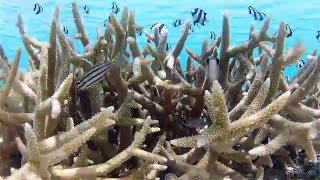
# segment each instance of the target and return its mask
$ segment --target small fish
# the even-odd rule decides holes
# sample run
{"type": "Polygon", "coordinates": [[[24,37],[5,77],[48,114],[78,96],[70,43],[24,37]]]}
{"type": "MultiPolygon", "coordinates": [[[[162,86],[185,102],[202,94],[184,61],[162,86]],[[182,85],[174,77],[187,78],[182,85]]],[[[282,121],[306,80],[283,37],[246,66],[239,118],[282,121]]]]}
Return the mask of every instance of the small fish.
{"type": "Polygon", "coordinates": [[[297,66],[299,66],[299,68],[302,68],[305,63],[304,60],[300,59],[300,60],[297,66]]]}
{"type": "Polygon", "coordinates": [[[175,27],[180,27],[178,26],[182,25],[182,20],[181,19],[177,19],[173,21],[172,26],[175,27]]]}
{"type": "Polygon", "coordinates": [[[157,27],[160,33],[160,34],[164,31],[161,31],[167,29],[165,25],[166,24],[158,23],[153,23],[155,24],[151,25],[150,29],[153,31],[154,31],[156,27],[157,27]]]}
{"type": "Polygon", "coordinates": [[[144,27],[140,25],[136,25],[136,31],[137,35],[141,36],[143,32],[144,27]]]}
{"type": "Polygon", "coordinates": [[[192,10],[191,14],[193,18],[193,25],[194,25],[198,24],[196,25],[202,24],[200,25],[205,26],[204,22],[205,24],[205,22],[209,22],[209,21],[206,16],[208,14],[205,11],[199,8],[196,8],[192,10]]]}
{"type": "Polygon", "coordinates": [[[289,25],[287,24],[286,23],[285,29],[287,32],[286,38],[287,37],[288,37],[292,36],[293,32],[293,31],[289,25]]]}
{"type": "MultiPolygon", "coordinates": [[[[292,36],[293,32],[293,31],[289,25],[287,23],[285,26],[286,33],[286,37],[288,37],[292,36]]],[[[274,36],[277,36],[277,32],[276,33],[275,31],[274,36]]]]}
{"type": "Polygon", "coordinates": [[[104,20],[104,27],[106,27],[111,21],[111,16],[109,16],[108,19],[104,20]]]}
{"type": "Polygon", "coordinates": [[[88,13],[89,15],[89,8],[86,4],[84,7],[84,10],[87,15],[88,13]]]}
{"type": "Polygon", "coordinates": [[[210,39],[215,40],[216,40],[216,34],[212,31],[210,31],[210,39]]]}
{"type": "Polygon", "coordinates": [[[189,35],[194,32],[194,28],[193,25],[190,24],[189,31],[189,35]]]}
{"type": "Polygon", "coordinates": [[[251,6],[248,6],[248,8],[249,14],[253,16],[254,17],[254,21],[255,20],[261,21],[265,19],[263,18],[266,18],[266,14],[262,12],[251,6]]]}
{"type": "Polygon", "coordinates": [[[104,20],[104,25],[102,26],[106,27],[107,25],[108,23],[109,25],[109,21],[108,20],[104,20]]]}
{"type": "Polygon", "coordinates": [[[316,38],[319,42],[320,38],[320,31],[318,30],[317,33],[316,38]]]}
{"type": "Polygon", "coordinates": [[[142,30],[140,29],[136,29],[136,31],[137,35],[141,36],[142,34],[142,30]]]}
{"type": "Polygon", "coordinates": [[[171,45],[168,43],[166,43],[166,51],[169,51],[171,49],[171,45]]]}
{"type": "Polygon", "coordinates": [[[33,11],[37,12],[36,13],[36,15],[41,13],[42,11],[43,13],[43,9],[42,6],[37,3],[35,4],[34,5],[33,11]]]}
{"type": "Polygon", "coordinates": [[[112,12],[115,14],[119,13],[120,9],[117,4],[118,3],[112,2],[112,12]]]}
{"type": "Polygon", "coordinates": [[[63,30],[65,34],[68,34],[68,28],[65,26],[63,26],[63,30]]]}
{"type": "Polygon", "coordinates": [[[93,85],[96,84],[104,79],[112,64],[113,63],[107,60],[103,63],[98,65],[93,66],[77,83],[77,89],[81,91],[87,89],[93,85]]]}

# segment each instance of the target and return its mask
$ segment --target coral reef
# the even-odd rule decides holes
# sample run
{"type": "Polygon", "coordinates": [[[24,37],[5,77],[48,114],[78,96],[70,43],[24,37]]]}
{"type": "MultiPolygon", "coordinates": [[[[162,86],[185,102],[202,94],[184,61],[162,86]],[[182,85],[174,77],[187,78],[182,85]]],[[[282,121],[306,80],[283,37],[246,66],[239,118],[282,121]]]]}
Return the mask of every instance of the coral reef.
{"type": "Polygon", "coordinates": [[[72,40],[67,38],[60,28],[58,6],[54,11],[51,26],[49,42],[40,42],[25,32],[22,16],[18,17],[17,24],[22,40],[29,57],[29,69],[25,72],[18,70],[22,50],[17,48],[16,59],[10,64],[4,48],[0,47],[1,80],[5,82],[1,88],[0,107],[0,129],[2,141],[0,145],[0,159],[1,177],[8,179],[96,179],[219,179],[223,178],[240,179],[268,179],[290,177],[306,177],[309,173],[316,177],[315,165],[320,146],[318,133],[320,128],[319,93],[318,82],[320,78],[320,59],[315,52],[308,56],[308,61],[290,82],[284,80],[283,69],[289,65],[296,64],[305,50],[299,42],[285,53],[284,46],[286,35],[284,22],[280,23],[276,37],[267,34],[270,18],[266,19],[260,31],[255,31],[253,26],[249,27],[250,40],[231,48],[229,22],[227,14],[223,15],[222,35],[212,42],[204,41],[200,56],[187,47],[186,51],[189,55],[187,67],[181,67],[179,56],[189,35],[190,21],[186,22],[181,36],[172,51],[166,51],[167,31],[160,32],[156,27],[153,33],[144,32],[148,39],[143,50],[139,49],[136,37],[136,28],[142,28],[135,23],[134,13],[124,7],[121,19],[117,20],[114,15],[110,14],[110,24],[106,25],[104,33],[98,27],[96,43],[91,43],[81,20],[77,5],[72,3],[72,12],[78,33],[74,38],[81,41],[85,51],[81,54],[75,50],[72,40]],[[259,49],[258,57],[253,57],[253,51],[259,49]],[[79,89],[79,80],[92,82],[83,83],[79,89]]]}

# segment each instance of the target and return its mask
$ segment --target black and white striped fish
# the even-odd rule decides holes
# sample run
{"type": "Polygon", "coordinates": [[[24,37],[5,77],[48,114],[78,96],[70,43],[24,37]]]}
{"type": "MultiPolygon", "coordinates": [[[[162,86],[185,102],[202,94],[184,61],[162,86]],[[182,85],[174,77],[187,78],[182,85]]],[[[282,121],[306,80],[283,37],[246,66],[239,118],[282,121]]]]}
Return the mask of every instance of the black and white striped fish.
{"type": "Polygon", "coordinates": [[[168,43],[166,43],[166,51],[169,51],[171,49],[171,45],[168,43]]]}
{"type": "Polygon", "coordinates": [[[189,30],[189,35],[194,32],[194,27],[191,23],[190,25],[189,30]]]}
{"type": "Polygon", "coordinates": [[[34,5],[33,11],[36,12],[36,15],[41,13],[42,11],[43,13],[43,9],[41,5],[37,3],[35,4],[34,5]]]}
{"type": "Polygon", "coordinates": [[[69,34],[67,33],[69,32],[67,27],[65,26],[63,26],[63,30],[65,34],[69,34]]]}
{"type": "Polygon", "coordinates": [[[109,24],[111,23],[111,16],[109,15],[108,19],[105,19],[104,22],[104,27],[105,27],[109,24]]]}
{"type": "Polygon", "coordinates": [[[305,63],[304,60],[300,59],[300,60],[297,66],[300,68],[302,68],[305,63]]]}
{"type": "MultiPolygon", "coordinates": [[[[285,26],[286,33],[286,37],[289,37],[293,35],[293,31],[289,25],[287,23],[285,26]]],[[[275,32],[274,36],[278,35],[277,34],[277,32],[275,32]]]]}
{"type": "Polygon", "coordinates": [[[142,34],[142,30],[138,29],[136,31],[137,35],[141,36],[142,34]]]}
{"type": "Polygon", "coordinates": [[[206,16],[208,14],[205,11],[199,8],[196,8],[192,10],[191,13],[193,20],[193,25],[195,25],[197,24],[198,25],[200,24],[204,26],[206,25],[203,23],[208,22],[209,22],[209,21],[206,16]]]}
{"type": "Polygon", "coordinates": [[[93,85],[98,83],[102,81],[105,77],[105,76],[108,72],[112,64],[113,63],[107,60],[103,63],[98,65],[93,66],[77,83],[77,89],[81,91],[87,89],[93,85]]]}
{"type": "Polygon", "coordinates": [[[216,40],[216,33],[215,35],[214,31],[210,31],[210,39],[215,40],[216,40]]]}
{"type": "Polygon", "coordinates": [[[319,42],[320,40],[320,31],[318,30],[317,33],[316,38],[319,42]]]}
{"type": "Polygon", "coordinates": [[[289,25],[287,24],[286,23],[285,29],[287,33],[286,37],[288,37],[292,36],[293,32],[293,31],[289,25]]]}
{"type": "Polygon", "coordinates": [[[142,26],[138,26],[140,25],[136,26],[136,32],[138,36],[141,36],[143,32],[144,27],[142,26]]]}
{"type": "Polygon", "coordinates": [[[263,20],[266,18],[266,14],[262,12],[251,6],[248,6],[248,8],[249,14],[253,16],[254,18],[254,20],[262,21],[263,20]]]}
{"type": "Polygon", "coordinates": [[[112,3],[112,12],[115,14],[119,13],[120,9],[117,3],[113,2],[112,3]]]}
{"type": "Polygon", "coordinates": [[[86,4],[84,7],[84,10],[87,15],[88,13],[89,15],[89,8],[86,4]]]}
{"type": "Polygon", "coordinates": [[[158,28],[160,34],[163,32],[165,32],[163,31],[167,29],[168,28],[164,25],[166,24],[160,23],[153,23],[155,24],[151,25],[150,29],[153,31],[156,29],[154,28],[158,28]]]}
{"type": "Polygon", "coordinates": [[[177,27],[181,25],[182,25],[182,20],[181,19],[177,19],[173,21],[172,25],[173,27],[177,27]]]}

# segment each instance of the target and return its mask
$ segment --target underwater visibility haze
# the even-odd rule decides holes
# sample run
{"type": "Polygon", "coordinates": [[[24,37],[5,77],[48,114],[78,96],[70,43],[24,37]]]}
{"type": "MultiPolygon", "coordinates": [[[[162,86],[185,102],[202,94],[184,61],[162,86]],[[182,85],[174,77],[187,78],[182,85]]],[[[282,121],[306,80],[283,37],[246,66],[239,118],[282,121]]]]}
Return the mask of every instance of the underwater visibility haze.
{"type": "Polygon", "coordinates": [[[307,2],[283,0],[231,0],[227,1],[193,0],[174,1],[164,0],[73,1],[51,0],[0,0],[0,176],[6,179],[102,179],[107,178],[134,179],[316,179],[320,177],[319,153],[320,149],[320,114],[319,103],[320,57],[317,52],[320,41],[319,10],[320,0],[311,0],[307,2]]]}

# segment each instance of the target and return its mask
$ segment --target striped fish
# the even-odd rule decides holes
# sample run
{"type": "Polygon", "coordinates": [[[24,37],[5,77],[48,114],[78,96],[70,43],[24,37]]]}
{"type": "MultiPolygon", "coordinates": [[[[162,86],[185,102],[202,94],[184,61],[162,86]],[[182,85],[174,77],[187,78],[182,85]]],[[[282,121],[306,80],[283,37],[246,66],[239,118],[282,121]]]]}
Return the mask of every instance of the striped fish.
{"type": "Polygon", "coordinates": [[[317,33],[316,38],[319,42],[320,38],[320,31],[318,30],[317,33]]]}
{"type": "Polygon", "coordinates": [[[299,68],[302,68],[305,64],[304,60],[300,59],[300,60],[297,66],[299,66],[299,68]]]}
{"type": "Polygon", "coordinates": [[[194,27],[196,25],[202,24],[200,25],[205,26],[205,22],[209,22],[209,21],[206,16],[207,16],[207,13],[203,10],[199,8],[194,8],[191,13],[193,19],[193,23],[194,27]]]}
{"type": "Polygon", "coordinates": [[[157,27],[160,34],[162,34],[166,29],[167,31],[167,26],[166,28],[165,24],[161,23],[153,23],[155,24],[151,25],[150,29],[153,31],[154,31],[156,27],[157,27]]]}
{"type": "Polygon", "coordinates": [[[266,14],[262,12],[251,6],[248,6],[248,10],[249,14],[253,16],[254,18],[254,20],[262,21],[263,20],[266,18],[266,14]]]}
{"type": "Polygon", "coordinates": [[[105,61],[104,63],[97,65],[93,66],[77,83],[77,89],[81,91],[87,89],[93,85],[98,83],[102,81],[109,70],[112,64],[110,61],[105,61]]]}

